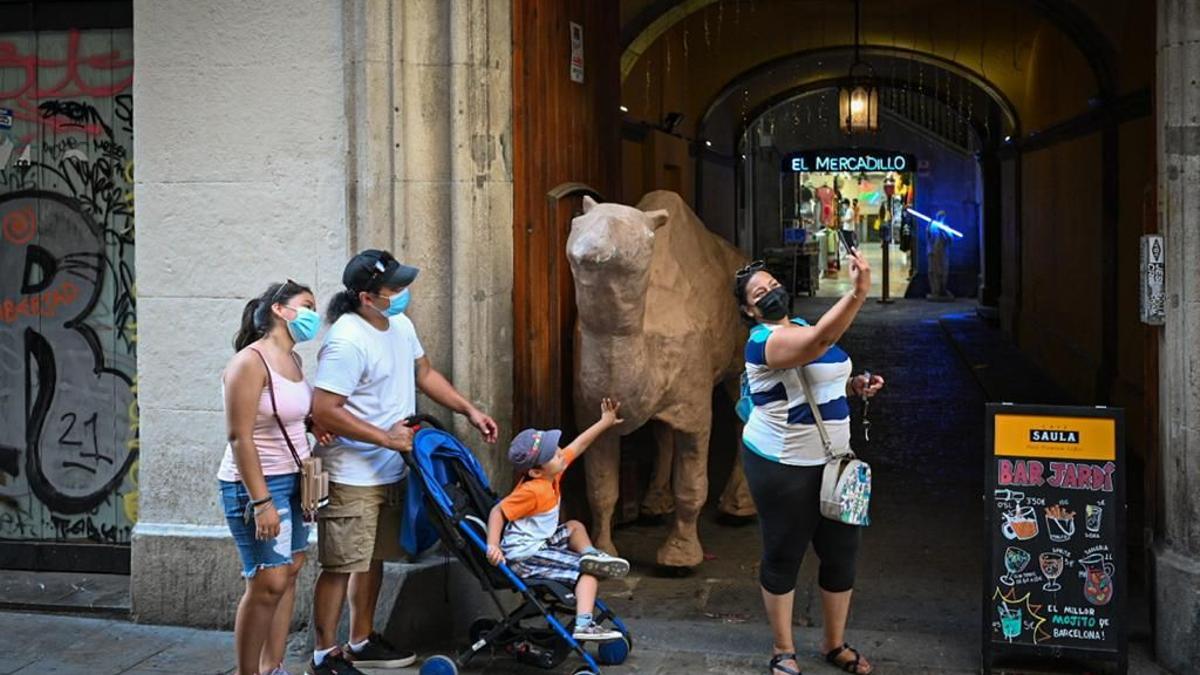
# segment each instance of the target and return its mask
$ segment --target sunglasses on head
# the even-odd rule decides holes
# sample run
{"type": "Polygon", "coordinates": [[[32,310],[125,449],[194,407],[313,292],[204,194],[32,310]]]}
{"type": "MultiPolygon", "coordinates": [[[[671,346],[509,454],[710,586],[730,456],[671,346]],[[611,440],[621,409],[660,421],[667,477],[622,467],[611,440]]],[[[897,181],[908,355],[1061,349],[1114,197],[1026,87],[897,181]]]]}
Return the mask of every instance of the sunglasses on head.
{"type": "Polygon", "coordinates": [[[737,270],[735,278],[739,280],[752,275],[757,272],[765,269],[765,261],[761,260],[756,260],[737,270]]]}
{"type": "Polygon", "coordinates": [[[370,276],[364,286],[363,290],[367,290],[375,287],[377,281],[387,270],[391,263],[395,261],[394,257],[385,251],[379,258],[373,266],[370,276]]]}
{"type": "Polygon", "coordinates": [[[289,277],[283,284],[282,283],[272,296],[270,303],[272,305],[277,303],[284,304],[284,299],[280,299],[287,294],[285,294],[285,290],[299,286],[300,285],[289,277]]]}

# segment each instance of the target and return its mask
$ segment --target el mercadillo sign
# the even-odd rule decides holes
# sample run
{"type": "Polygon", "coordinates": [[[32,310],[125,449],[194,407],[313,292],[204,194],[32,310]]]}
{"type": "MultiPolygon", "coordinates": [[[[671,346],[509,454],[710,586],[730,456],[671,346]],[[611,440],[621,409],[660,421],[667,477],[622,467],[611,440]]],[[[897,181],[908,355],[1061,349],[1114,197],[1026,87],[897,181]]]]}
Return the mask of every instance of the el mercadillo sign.
{"type": "Polygon", "coordinates": [[[788,155],[784,158],[782,170],[786,172],[904,172],[917,170],[916,157],[907,153],[867,150],[829,150],[827,151],[804,151],[788,155]]]}

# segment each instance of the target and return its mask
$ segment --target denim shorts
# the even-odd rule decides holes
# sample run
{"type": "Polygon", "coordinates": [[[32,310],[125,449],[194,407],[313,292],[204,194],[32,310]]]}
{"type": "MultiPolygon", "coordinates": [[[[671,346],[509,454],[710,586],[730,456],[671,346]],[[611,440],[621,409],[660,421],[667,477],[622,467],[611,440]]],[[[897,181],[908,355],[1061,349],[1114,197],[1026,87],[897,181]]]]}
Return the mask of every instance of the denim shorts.
{"type": "Polygon", "coordinates": [[[300,506],[299,473],[272,476],[266,476],[266,484],[280,518],[280,530],[278,536],[269,540],[256,540],[256,527],[253,521],[247,524],[244,515],[251,497],[242,482],[218,481],[225,515],[243,564],[242,577],[252,578],[259,569],[291,564],[294,554],[304,552],[308,544],[308,526],[303,520],[303,514],[300,506]]]}

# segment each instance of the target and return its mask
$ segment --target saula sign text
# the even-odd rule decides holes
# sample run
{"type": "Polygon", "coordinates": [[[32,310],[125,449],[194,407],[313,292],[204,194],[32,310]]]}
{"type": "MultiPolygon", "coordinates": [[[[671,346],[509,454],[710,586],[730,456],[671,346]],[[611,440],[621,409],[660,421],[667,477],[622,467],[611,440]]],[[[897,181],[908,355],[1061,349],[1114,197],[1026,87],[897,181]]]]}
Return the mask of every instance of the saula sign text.
{"type": "Polygon", "coordinates": [[[1073,430],[1063,430],[1031,429],[1029,435],[1030,442],[1039,443],[1054,443],[1077,444],[1080,442],[1080,432],[1073,430]]]}

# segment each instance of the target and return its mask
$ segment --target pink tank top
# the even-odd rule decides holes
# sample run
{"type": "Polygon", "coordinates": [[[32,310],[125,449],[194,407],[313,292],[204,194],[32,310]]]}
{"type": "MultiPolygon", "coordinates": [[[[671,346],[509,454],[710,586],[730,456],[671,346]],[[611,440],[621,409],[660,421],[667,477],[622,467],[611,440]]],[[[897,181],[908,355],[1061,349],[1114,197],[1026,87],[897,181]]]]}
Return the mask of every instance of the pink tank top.
{"type": "MultiPolygon", "coordinates": [[[[268,371],[273,383],[278,413],[301,461],[310,456],[311,450],[305,430],[304,420],[311,410],[312,389],[305,379],[297,383],[279,374],[268,365],[268,371]]],[[[299,469],[273,415],[270,395],[265,386],[260,397],[253,432],[253,438],[264,475],[269,476],[297,473],[299,469]]],[[[241,480],[234,457],[231,444],[227,444],[217,476],[221,481],[235,482],[241,480]]]]}

